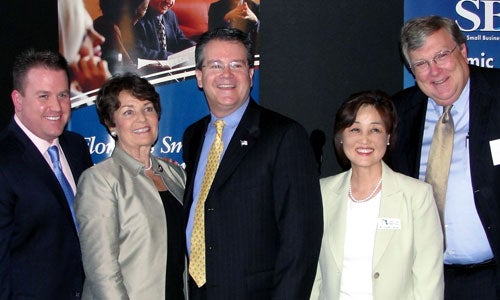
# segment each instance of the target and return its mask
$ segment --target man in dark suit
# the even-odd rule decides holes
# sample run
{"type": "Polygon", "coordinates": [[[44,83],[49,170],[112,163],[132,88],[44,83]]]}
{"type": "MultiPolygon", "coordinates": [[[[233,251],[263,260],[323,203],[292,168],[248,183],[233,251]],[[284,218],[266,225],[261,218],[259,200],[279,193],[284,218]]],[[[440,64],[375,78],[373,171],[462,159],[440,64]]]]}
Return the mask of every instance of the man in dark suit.
{"type": "Polygon", "coordinates": [[[188,178],[185,196],[185,206],[188,214],[187,235],[187,248],[189,253],[190,299],[308,299],[310,294],[316,270],[323,229],[321,196],[315,162],[305,130],[295,121],[259,106],[249,97],[253,73],[253,57],[251,53],[251,43],[246,34],[236,29],[217,29],[202,35],[195,51],[196,63],[196,76],[199,88],[203,88],[211,114],[191,125],[185,132],[183,142],[183,156],[188,178]],[[205,201],[200,196],[209,155],[209,151],[217,133],[213,123],[221,120],[225,123],[221,136],[224,147],[219,166],[205,201]],[[200,268],[203,275],[195,274],[194,258],[197,227],[200,223],[205,228],[201,231],[204,237],[201,255],[205,257],[205,265],[200,268]],[[198,206],[205,217],[196,218],[198,206]]]}
{"type": "Polygon", "coordinates": [[[175,14],[171,9],[176,0],[150,0],[147,12],[134,26],[134,30],[136,42],[134,55],[136,58],[166,60],[172,54],[188,48],[194,46],[194,42],[187,38],[182,31],[179,26],[177,18],[175,14]],[[164,26],[165,34],[165,40],[166,44],[162,46],[160,31],[161,27],[160,22],[164,26]]]}
{"type": "Polygon", "coordinates": [[[72,209],[63,189],[66,185],[60,184],[52,168],[53,164],[48,151],[49,147],[54,146],[59,155],[62,171],[74,194],[76,182],[81,173],[92,164],[85,141],[81,136],[63,130],[71,114],[68,69],[66,60],[59,54],[47,51],[36,52],[31,49],[18,56],[13,67],[13,89],[11,96],[15,110],[15,114],[9,125],[0,135],[0,299],[80,299],[84,279],[78,235],[72,214],[72,209]]]}
{"type": "Polygon", "coordinates": [[[415,78],[417,85],[394,95],[398,116],[398,143],[388,161],[394,170],[425,180],[434,128],[445,106],[452,105],[451,114],[454,125],[453,148],[445,198],[446,204],[442,210],[446,249],[444,254],[445,284],[445,299],[500,299],[500,101],[500,70],[480,68],[468,65],[466,40],[454,20],[437,16],[410,19],[403,27],[401,34],[401,48],[407,63],[415,78]]]}

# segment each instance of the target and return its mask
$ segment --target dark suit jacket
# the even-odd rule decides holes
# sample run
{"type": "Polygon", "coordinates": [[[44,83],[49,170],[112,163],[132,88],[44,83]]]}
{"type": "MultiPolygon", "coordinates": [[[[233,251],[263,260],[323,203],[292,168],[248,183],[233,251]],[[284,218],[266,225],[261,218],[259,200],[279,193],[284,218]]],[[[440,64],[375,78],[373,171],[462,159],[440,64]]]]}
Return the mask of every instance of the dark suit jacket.
{"type": "MultiPolygon", "coordinates": [[[[318,176],[315,163],[305,130],[297,123],[283,116],[265,109],[251,100],[225,152],[205,204],[206,256],[207,272],[206,299],[308,299],[314,280],[323,230],[322,207],[318,176]]],[[[183,156],[188,178],[185,197],[187,215],[193,201],[193,182],[210,115],[188,127],[184,135],[183,144],[183,156]]],[[[201,299],[194,288],[189,299],[201,299]]]]}
{"type": "MultiPolygon", "coordinates": [[[[471,176],[475,204],[480,218],[493,251],[498,268],[497,274],[500,274],[500,165],[494,166],[488,141],[500,139],[500,69],[487,69],[470,66],[470,90],[469,107],[470,111],[469,130],[469,149],[471,176]]],[[[418,178],[421,149],[427,102],[428,97],[416,85],[393,96],[398,114],[398,132],[396,148],[390,153],[388,162],[394,170],[413,177],[418,178]]]]}
{"type": "MultiPolygon", "coordinates": [[[[42,299],[47,300],[80,298],[84,279],[79,242],[69,207],[63,192],[51,168],[36,147],[13,120],[0,136],[0,299],[42,299]]],[[[92,164],[88,149],[83,138],[75,133],[65,132],[58,139],[68,161],[76,182],[81,173],[92,164]]]]}
{"type": "Polygon", "coordinates": [[[162,60],[167,59],[169,55],[194,46],[194,42],[188,39],[180,29],[176,15],[172,10],[168,10],[162,17],[166,29],[167,41],[167,51],[162,50],[160,46],[157,30],[157,22],[156,15],[149,9],[145,16],[134,25],[134,30],[136,42],[135,50],[132,54],[135,58],[152,59],[158,59],[162,60]]]}

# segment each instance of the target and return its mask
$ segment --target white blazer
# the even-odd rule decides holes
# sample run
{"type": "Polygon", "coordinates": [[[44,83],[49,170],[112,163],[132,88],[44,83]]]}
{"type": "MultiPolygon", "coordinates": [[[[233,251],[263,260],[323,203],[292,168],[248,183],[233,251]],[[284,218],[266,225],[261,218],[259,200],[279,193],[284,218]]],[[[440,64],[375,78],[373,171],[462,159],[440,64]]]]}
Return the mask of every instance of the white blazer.
{"type": "MultiPolygon", "coordinates": [[[[443,299],[444,290],[443,275],[443,237],[439,217],[432,193],[432,187],[428,184],[395,172],[382,162],[382,191],[379,218],[392,218],[399,219],[401,225],[399,229],[390,230],[377,228],[375,239],[372,270],[373,292],[375,300],[403,300],[417,299],[426,300],[443,299]]],[[[346,214],[348,202],[348,190],[352,171],[350,170],[335,176],[321,179],[321,189],[323,200],[324,224],[324,233],[319,261],[318,269],[312,292],[311,299],[339,299],[344,253],[344,246],[346,226],[346,214]]]]}

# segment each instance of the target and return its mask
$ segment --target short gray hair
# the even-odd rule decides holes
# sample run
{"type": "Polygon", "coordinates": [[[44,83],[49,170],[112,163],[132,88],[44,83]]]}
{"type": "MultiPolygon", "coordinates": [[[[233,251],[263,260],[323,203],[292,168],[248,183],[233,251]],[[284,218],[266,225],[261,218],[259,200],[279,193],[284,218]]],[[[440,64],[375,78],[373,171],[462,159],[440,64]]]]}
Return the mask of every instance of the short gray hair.
{"type": "Polygon", "coordinates": [[[466,39],[457,24],[451,19],[444,17],[431,15],[430,16],[414,18],[406,22],[402,28],[400,36],[401,50],[406,63],[410,66],[409,56],[409,52],[416,50],[423,46],[428,36],[429,36],[441,29],[445,29],[453,38],[456,43],[462,48],[462,45],[466,43],[466,39]]]}

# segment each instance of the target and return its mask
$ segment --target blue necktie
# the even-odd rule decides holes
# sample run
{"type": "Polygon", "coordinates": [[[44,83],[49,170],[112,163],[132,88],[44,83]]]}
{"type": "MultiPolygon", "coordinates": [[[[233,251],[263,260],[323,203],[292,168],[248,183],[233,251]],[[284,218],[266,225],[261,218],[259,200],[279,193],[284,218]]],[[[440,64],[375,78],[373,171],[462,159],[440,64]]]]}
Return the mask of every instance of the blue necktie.
{"type": "Polygon", "coordinates": [[[54,145],[48,148],[47,150],[53,165],[53,170],[63,190],[66,197],[67,202],[71,212],[76,229],[78,230],[78,227],[73,206],[74,200],[74,196],[72,188],[64,174],[61,165],[59,157],[59,152],[57,146],[54,145]]]}

